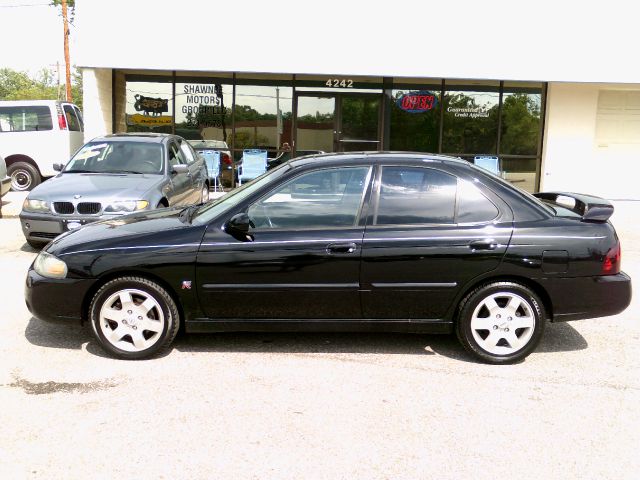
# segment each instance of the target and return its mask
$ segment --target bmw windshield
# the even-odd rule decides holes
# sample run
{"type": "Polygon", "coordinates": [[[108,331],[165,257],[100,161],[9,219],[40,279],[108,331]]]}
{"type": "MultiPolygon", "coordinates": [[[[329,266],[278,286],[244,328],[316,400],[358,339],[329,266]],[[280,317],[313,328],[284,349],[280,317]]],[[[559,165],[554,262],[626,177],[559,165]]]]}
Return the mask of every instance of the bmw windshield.
{"type": "Polygon", "coordinates": [[[107,141],[105,142],[94,142],[84,145],[73,157],[66,166],[62,173],[92,173],[113,174],[120,173],[143,174],[163,174],[163,148],[161,144],[143,142],[119,141],[107,141]]]}

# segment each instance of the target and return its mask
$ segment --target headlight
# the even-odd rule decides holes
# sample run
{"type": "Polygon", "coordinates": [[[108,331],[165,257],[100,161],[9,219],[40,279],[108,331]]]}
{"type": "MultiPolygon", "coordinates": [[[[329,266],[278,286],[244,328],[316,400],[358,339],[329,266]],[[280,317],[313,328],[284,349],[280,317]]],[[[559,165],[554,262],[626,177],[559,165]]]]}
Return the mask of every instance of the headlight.
{"type": "Polygon", "coordinates": [[[54,256],[46,252],[41,252],[36,258],[34,265],[34,270],[41,276],[49,278],[59,278],[57,279],[65,278],[68,272],[66,264],[61,260],[54,256]]]}
{"type": "Polygon", "coordinates": [[[149,202],[145,200],[140,200],[136,201],[120,201],[114,202],[108,205],[104,210],[105,213],[125,213],[132,212],[145,209],[149,206],[149,202]]]}
{"type": "Polygon", "coordinates": [[[49,202],[42,200],[25,198],[23,205],[23,210],[33,212],[50,212],[50,206],[49,202]]]}

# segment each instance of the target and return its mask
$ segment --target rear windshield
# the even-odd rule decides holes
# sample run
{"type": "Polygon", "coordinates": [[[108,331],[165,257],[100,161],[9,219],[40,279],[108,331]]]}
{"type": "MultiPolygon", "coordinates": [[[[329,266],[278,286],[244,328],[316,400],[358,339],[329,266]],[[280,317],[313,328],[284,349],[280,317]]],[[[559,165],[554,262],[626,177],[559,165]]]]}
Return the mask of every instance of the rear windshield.
{"type": "Polygon", "coordinates": [[[161,144],[141,142],[106,141],[104,142],[92,142],[85,145],[76,153],[66,166],[63,173],[120,173],[143,174],[163,174],[163,148],[161,144]]]}
{"type": "Polygon", "coordinates": [[[49,107],[45,106],[10,106],[5,107],[0,107],[0,132],[15,132],[38,131],[47,131],[53,129],[51,113],[49,107]]]}

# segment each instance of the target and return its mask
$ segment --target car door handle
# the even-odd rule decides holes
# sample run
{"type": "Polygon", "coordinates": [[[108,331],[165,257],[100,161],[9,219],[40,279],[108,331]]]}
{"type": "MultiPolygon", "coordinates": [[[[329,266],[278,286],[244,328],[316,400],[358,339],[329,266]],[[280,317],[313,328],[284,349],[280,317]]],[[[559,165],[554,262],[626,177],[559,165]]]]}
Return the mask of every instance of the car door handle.
{"type": "Polygon", "coordinates": [[[329,244],[326,249],[327,253],[332,254],[350,254],[355,252],[357,248],[356,243],[336,243],[334,244],[329,244]]]}
{"type": "Polygon", "coordinates": [[[495,239],[484,239],[480,240],[476,240],[469,243],[469,247],[473,250],[494,250],[498,247],[495,239]]]}

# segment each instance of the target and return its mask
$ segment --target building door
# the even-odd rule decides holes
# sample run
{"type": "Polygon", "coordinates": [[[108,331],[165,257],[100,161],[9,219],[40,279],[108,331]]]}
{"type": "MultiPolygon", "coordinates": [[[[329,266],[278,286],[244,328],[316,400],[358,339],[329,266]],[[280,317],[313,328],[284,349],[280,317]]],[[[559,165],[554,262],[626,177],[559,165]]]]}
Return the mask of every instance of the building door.
{"type": "Polygon", "coordinates": [[[321,152],[341,152],[375,150],[381,150],[381,95],[377,94],[321,93],[305,93],[295,94],[295,150],[297,156],[321,152]]]}

